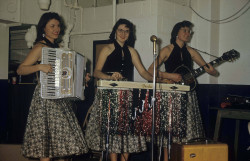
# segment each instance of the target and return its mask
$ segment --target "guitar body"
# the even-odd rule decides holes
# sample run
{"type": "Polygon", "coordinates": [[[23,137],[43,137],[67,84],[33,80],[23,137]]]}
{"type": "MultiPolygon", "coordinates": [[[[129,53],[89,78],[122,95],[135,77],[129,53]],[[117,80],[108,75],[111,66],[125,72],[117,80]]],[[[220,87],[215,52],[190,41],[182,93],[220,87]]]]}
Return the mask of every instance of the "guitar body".
{"type": "Polygon", "coordinates": [[[177,67],[174,72],[174,73],[178,73],[181,74],[182,78],[182,81],[180,83],[185,85],[189,85],[190,87],[191,92],[196,86],[197,82],[197,81],[195,77],[195,75],[192,70],[190,70],[187,66],[183,65],[182,65],[178,67],[177,67]]]}
{"type": "Polygon", "coordinates": [[[175,82],[172,80],[167,79],[163,79],[162,83],[175,84],[189,85],[191,91],[196,87],[197,81],[194,75],[192,70],[190,70],[187,66],[183,65],[182,65],[178,67],[174,70],[173,74],[174,73],[177,73],[181,75],[183,79],[181,82],[175,82]]]}

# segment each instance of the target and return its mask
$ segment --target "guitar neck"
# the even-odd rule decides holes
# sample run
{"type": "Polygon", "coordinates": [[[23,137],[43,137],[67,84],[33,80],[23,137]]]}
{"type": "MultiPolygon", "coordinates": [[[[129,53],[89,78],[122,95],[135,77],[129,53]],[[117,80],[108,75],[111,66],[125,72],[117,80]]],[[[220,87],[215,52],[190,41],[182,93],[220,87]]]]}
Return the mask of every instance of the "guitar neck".
{"type": "MultiPolygon", "coordinates": [[[[205,72],[205,69],[203,65],[202,67],[195,69],[193,72],[194,77],[198,77],[199,76],[205,72]]],[[[223,57],[220,57],[210,62],[211,65],[213,66],[217,64],[219,64],[224,61],[222,58],[223,57]]]]}

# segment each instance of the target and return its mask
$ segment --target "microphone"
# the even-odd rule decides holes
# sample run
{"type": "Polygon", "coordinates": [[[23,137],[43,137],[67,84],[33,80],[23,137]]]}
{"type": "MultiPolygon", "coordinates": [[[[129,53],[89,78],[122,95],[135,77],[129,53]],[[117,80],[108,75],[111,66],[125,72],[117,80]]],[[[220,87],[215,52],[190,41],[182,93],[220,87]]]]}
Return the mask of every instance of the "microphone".
{"type": "Polygon", "coordinates": [[[154,35],[153,34],[150,38],[150,39],[153,43],[153,53],[155,56],[156,52],[156,45],[157,37],[154,35]]]}
{"type": "Polygon", "coordinates": [[[153,34],[150,38],[151,41],[153,42],[157,41],[157,37],[154,35],[153,34]]]}

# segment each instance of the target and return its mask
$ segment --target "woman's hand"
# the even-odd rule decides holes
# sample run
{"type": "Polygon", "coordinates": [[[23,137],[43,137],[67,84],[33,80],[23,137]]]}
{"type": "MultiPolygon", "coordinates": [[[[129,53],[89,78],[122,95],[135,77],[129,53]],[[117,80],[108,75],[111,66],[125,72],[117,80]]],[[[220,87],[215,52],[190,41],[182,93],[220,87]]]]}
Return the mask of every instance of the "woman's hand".
{"type": "Polygon", "coordinates": [[[181,82],[183,80],[181,74],[176,73],[172,73],[157,71],[158,73],[158,78],[161,78],[160,82],[161,81],[163,83],[169,83],[169,84],[181,82]]]}
{"type": "Polygon", "coordinates": [[[121,76],[123,75],[118,72],[114,72],[111,77],[111,80],[121,80],[125,77],[121,76]]]}
{"type": "Polygon", "coordinates": [[[91,78],[91,74],[90,73],[86,73],[85,78],[85,82],[88,83],[88,82],[91,78]]]}
{"type": "Polygon", "coordinates": [[[169,79],[177,83],[182,81],[182,77],[181,74],[175,73],[168,73],[168,79],[169,79]]]}
{"type": "Polygon", "coordinates": [[[86,73],[85,78],[85,86],[88,87],[88,82],[89,82],[91,78],[91,74],[90,73],[86,73]]]}
{"type": "Polygon", "coordinates": [[[49,64],[41,64],[39,65],[40,71],[41,71],[48,74],[49,73],[53,72],[52,66],[49,64]]]}
{"type": "Polygon", "coordinates": [[[205,65],[204,66],[205,71],[211,75],[215,76],[219,74],[218,73],[216,69],[210,64],[209,63],[205,65]]]}

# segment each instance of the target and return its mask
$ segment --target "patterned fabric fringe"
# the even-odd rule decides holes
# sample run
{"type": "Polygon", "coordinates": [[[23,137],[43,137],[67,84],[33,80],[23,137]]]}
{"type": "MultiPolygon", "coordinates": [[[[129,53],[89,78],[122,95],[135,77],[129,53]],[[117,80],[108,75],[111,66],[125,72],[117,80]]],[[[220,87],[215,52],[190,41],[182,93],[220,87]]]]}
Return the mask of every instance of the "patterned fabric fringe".
{"type": "MultiPolygon", "coordinates": [[[[132,134],[141,135],[151,135],[152,131],[152,104],[151,100],[152,96],[152,90],[141,90],[137,89],[131,90],[106,89],[98,90],[98,96],[100,100],[99,105],[98,105],[101,111],[100,114],[100,118],[101,134],[109,133],[111,135],[134,135],[132,134]]],[[[155,114],[155,135],[161,134],[165,135],[171,131],[173,136],[180,137],[186,137],[186,99],[186,95],[182,93],[172,92],[164,92],[156,91],[155,114]]]]}

